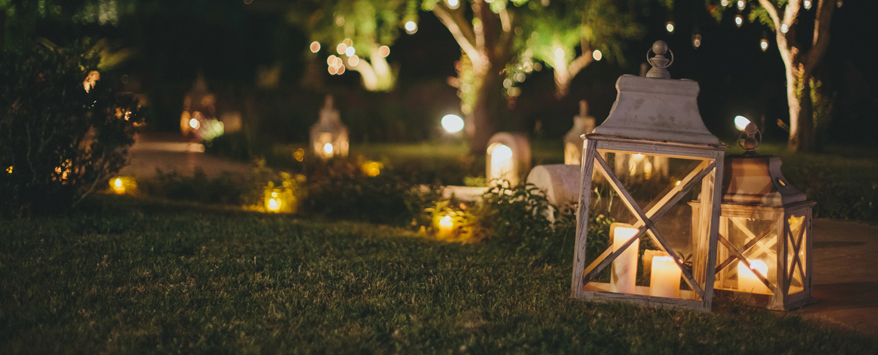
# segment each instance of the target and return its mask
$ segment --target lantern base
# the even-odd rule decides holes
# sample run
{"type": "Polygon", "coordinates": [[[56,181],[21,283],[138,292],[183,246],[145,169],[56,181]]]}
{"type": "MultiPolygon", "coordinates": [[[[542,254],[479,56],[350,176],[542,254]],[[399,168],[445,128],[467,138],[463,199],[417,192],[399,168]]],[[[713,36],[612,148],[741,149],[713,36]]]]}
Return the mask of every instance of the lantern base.
{"type": "Polygon", "coordinates": [[[710,306],[705,304],[702,300],[698,300],[698,294],[689,290],[680,290],[680,298],[670,298],[650,296],[650,287],[646,286],[635,286],[635,293],[620,293],[612,292],[611,284],[591,281],[583,287],[582,291],[574,295],[575,298],[591,301],[602,302],[626,302],[641,305],[668,308],[695,310],[705,312],[711,312],[710,306]]]}

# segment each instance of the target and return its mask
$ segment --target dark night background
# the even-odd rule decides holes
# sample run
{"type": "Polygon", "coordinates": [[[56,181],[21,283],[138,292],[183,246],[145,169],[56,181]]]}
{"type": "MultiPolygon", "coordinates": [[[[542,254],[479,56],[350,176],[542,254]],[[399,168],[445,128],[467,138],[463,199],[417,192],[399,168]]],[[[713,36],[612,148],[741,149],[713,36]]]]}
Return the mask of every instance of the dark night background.
{"type": "MultiPolygon", "coordinates": [[[[402,35],[392,47],[389,62],[400,66],[397,88],[389,93],[370,93],[361,88],[357,72],[332,77],[325,71],[326,48],[316,55],[307,51],[308,37],[284,19],[291,2],[272,0],[253,0],[249,5],[240,0],[150,1],[118,0],[122,3],[137,3],[134,11],[120,15],[118,25],[98,25],[84,20],[64,21],[62,16],[36,22],[35,34],[60,44],[85,36],[109,39],[115,48],[135,47],[138,54],[107,75],[116,79],[127,74],[131,79],[123,89],[149,95],[152,129],[167,131],[177,130],[183,97],[199,73],[203,74],[211,91],[218,95],[217,110],[240,110],[251,130],[268,140],[284,142],[306,142],[308,127],[315,121],[324,93],[336,94],[342,120],[351,128],[353,141],[416,141],[438,136],[438,118],[447,113],[460,113],[456,90],[445,83],[447,78],[455,75],[454,63],[460,56],[459,48],[443,25],[431,13],[421,12],[419,31],[413,35],[402,35]],[[254,85],[258,68],[279,63],[282,67],[279,86],[263,90],[254,85]],[[323,90],[304,89],[300,84],[312,58],[325,85],[323,90]]],[[[573,80],[570,95],[562,101],[555,100],[551,70],[546,68],[520,85],[523,91],[509,117],[502,118],[501,129],[527,131],[537,138],[559,138],[571,127],[579,99],[589,99],[592,114],[600,122],[608,113],[615,98],[614,80],[621,74],[638,74],[648,46],[658,38],[668,42],[676,57],[670,70],[672,77],[696,80],[701,85],[700,110],[708,128],[727,142],[737,136],[731,119],[741,113],[763,126],[767,140],[783,142],[787,134],[775,124],[778,118],[788,122],[783,67],[771,33],[761,24],[747,22],[737,29],[728,13],[719,24],[708,13],[702,0],[678,0],[672,12],[658,6],[641,11],[648,32],[640,42],[628,44],[624,61],[605,60],[588,66],[573,80]],[[759,40],[766,32],[771,41],[767,52],[759,49],[759,40]],[[672,17],[677,25],[675,33],[664,32],[664,22],[672,17]],[[696,49],[691,45],[695,27],[702,36],[702,45],[696,49]],[[538,120],[542,129],[533,130],[538,120]]],[[[829,138],[837,142],[872,143],[871,134],[878,128],[878,96],[872,90],[878,80],[878,72],[872,63],[870,42],[878,33],[872,17],[878,13],[878,1],[848,0],[835,13],[832,23],[832,43],[816,74],[835,99],[829,138]]],[[[68,7],[73,8],[84,1],[72,0],[68,7]]]]}

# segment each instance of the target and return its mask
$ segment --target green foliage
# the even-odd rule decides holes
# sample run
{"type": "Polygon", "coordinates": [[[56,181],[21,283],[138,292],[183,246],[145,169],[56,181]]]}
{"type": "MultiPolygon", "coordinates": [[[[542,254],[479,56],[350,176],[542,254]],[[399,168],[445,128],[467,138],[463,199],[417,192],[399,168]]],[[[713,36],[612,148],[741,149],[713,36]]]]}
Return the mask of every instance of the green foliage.
{"type": "Polygon", "coordinates": [[[158,170],[155,179],[140,182],[141,190],[151,197],[155,197],[212,204],[226,204],[237,205],[249,202],[255,204],[255,198],[247,196],[255,195],[253,182],[243,182],[230,174],[226,173],[214,178],[208,177],[202,170],[197,169],[192,176],[186,176],[176,171],[166,172],[158,170]]]}
{"type": "Polygon", "coordinates": [[[383,223],[403,224],[411,220],[412,214],[408,208],[406,194],[412,187],[392,171],[385,169],[378,176],[370,177],[363,173],[357,160],[353,158],[335,158],[325,162],[316,162],[312,158],[305,168],[308,181],[305,185],[308,195],[303,204],[303,212],[310,214],[320,214],[328,217],[361,220],[383,223]]]}
{"type": "Polygon", "coordinates": [[[569,252],[564,250],[565,245],[571,247],[576,223],[574,211],[568,207],[560,208],[549,203],[536,186],[529,184],[510,187],[508,182],[505,181],[490,188],[483,196],[483,200],[474,211],[478,224],[478,233],[484,233],[484,238],[490,238],[491,242],[512,247],[518,253],[528,254],[539,260],[553,257],[558,258],[569,252]]]}
{"type": "Polygon", "coordinates": [[[400,354],[461,353],[486,354],[511,353],[630,354],[874,354],[878,349],[878,339],[818,326],[820,320],[804,321],[800,316],[756,310],[730,300],[716,300],[713,314],[626,305],[585,302],[569,298],[572,246],[562,256],[537,263],[528,253],[515,253],[491,243],[475,244],[441,243],[420,238],[405,230],[361,223],[314,221],[172,203],[151,203],[124,197],[97,201],[87,214],[6,222],[0,243],[0,354],[98,353],[256,353],[329,354],[352,353],[400,354]]]}
{"type": "Polygon", "coordinates": [[[11,172],[0,175],[0,191],[4,197],[0,202],[0,209],[20,215],[63,211],[69,209],[90,193],[105,187],[108,179],[124,166],[127,150],[132,143],[137,123],[142,121],[143,113],[134,97],[115,94],[110,86],[98,81],[85,90],[84,81],[97,66],[100,58],[85,44],[78,44],[67,48],[47,48],[42,45],[5,50],[0,58],[0,82],[4,83],[0,95],[0,150],[0,165],[11,172]]]}

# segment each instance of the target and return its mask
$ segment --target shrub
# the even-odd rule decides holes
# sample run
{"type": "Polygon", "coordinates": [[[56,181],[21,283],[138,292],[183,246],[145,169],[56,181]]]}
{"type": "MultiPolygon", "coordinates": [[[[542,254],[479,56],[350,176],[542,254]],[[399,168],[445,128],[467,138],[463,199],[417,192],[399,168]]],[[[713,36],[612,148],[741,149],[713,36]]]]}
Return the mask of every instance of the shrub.
{"type": "Polygon", "coordinates": [[[5,172],[0,175],[0,209],[20,216],[35,213],[59,212],[73,207],[86,196],[97,190],[106,188],[108,179],[124,166],[128,147],[132,144],[137,123],[143,119],[134,97],[115,95],[110,86],[99,81],[83,82],[88,78],[97,79],[98,56],[81,43],[68,48],[49,48],[42,46],[4,50],[0,59],[0,126],[0,161],[5,172]]]}

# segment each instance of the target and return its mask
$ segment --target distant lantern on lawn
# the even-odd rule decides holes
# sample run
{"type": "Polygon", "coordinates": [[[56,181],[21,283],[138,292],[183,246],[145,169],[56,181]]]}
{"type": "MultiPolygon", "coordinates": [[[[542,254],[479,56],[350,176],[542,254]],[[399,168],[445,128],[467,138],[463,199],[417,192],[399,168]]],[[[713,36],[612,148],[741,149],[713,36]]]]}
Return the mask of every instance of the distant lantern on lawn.
{"type": "Polygon", "coordinates": [[[325,160],[336,156],[341,157],[347,156],[349,147],[348,128],[341,123],[338,110],[333,107],[334,101],[332,95],[327,95],[325,101],[325,105],[320,111],[320,117],[318,122],[311,128],[310,137],[312,148],[315,155],[325,160]]]}
{"type": "Polygon", "coordinates": [[[508,180],[511,186],[517,185],[524,180],[530,169],[531,155],[531,151],[529,143],[526,137],[522,134],[514,133],[501,132],[493,135],[489,140],[487,149],[486,166],[486,179],[490,185],[497,184],[499,180],[508,180]]]}
{"type": "MultiPolygon", "coordinates": [[[[788,310],[802,306],[809,300],[811,293],[812,259],[811,254],[813,237],[811,228],[812,208],[815,203],[807,200],[806,196],[790,184],[781,173],[781,161],[778,157],[758,155],[755,150],[759,143],[755,136],[759,133],[754,124],[749,124],[744,130],[740,143],[746,150],[743,155],[730,157],[726,160],[723,180],[721,214],[719,224],[715,289],[723,291],[749,294],[756,304],[774,310],[788,310]]],[[[693,209],[698,210],[700,205],[693,201],[693,209]]]]}
{"type": "Polygon", "coordinates": [[[617,99],[607,119],[590,134],[586,135],[582,173],[571,293],[575,298],[599,301],[625,301],[639,304],[710,311],[713,295],[714,271],[723,169],[724,145],[704,127],[697,105],[698,83],[690,80],[671,80],[666,68],[672,61],[664,56],[668,51],[666,42],[658,41],[651,47],[656,56],[648,59],[652,67],[645,77],[623,75],[616,81],[617,99]],[[667,159],[670,176],[655,175],[635,178],[627,174],[617,174],[612,164],[621,159],[630,161],[633,156],[642,156],[644,160],[656,157],[667,159]],[[708,208],[695,210],[686,204],[694,201],[708,208]]]}
{"type": "Polygon", "coordinates": [[[580,107],[579,114],[573,118],[574,124],[571,130],[564,136],[565,152],[565,164],[579,165],[581,162],[581,156],[584,139],[584,135],[592,132],[595,126],[595,121],[594,117],[590,116],[588,110],[588,104],[586,100],[582,100],[578,103],[580,107]]]}

